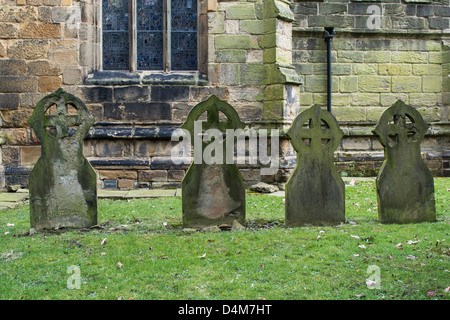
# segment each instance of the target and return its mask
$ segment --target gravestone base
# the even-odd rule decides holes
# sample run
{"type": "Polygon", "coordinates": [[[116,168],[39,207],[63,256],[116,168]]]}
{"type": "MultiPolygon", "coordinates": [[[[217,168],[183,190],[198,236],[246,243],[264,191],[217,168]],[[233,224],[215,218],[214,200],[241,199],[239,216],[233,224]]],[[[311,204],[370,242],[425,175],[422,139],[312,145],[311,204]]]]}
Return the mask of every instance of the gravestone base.
{"type": "Polygon", "coordinates": [[[311,170],[311,167],[299,167],[292,175],[286,184],[286,198],[285,202],[286,208],[286,227],[309,226],[316,226],[337,225],[345,222],[345,185],[337,172],[330,171],[331,165],[324,168],[315,167],[318,170],[311,170]]]}
{"type": "Polygon", "coordinates": [[[234,219],[243,225],[245,222],[245,190],[245,185],[241,174],[235,165],[219,164],[215,165],[197,164],[192,164],[182,183],[183,223],[183,227],[188,228],[200,228],[213,225],[227,225],[232,226],[234,219]]]}

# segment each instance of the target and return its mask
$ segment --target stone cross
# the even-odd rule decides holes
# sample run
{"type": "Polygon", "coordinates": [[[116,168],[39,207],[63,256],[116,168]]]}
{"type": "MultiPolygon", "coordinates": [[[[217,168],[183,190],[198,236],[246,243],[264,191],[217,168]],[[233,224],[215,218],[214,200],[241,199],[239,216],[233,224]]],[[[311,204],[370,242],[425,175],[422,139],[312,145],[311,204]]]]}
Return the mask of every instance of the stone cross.
{"type": "MultiPolygon", "coordinates": [[[[190,166],[182,182],[182,199],[183,227],[200,228],[213,225],[232,225],[235,219],[241,224],[245,222],[245,186],[243,178],[235,163],[227,163],[226,159],[225,144],[227,138],[225,137],[220,146],[224,152],[220,163],[206,164],[203,158],[199,164],[195,161],[198,151],[203,153],[211,142],[202,140],[201,149],[202,150],[194,150],[194,161],[190,166]]],[[[206,100],[193,107],[189,113],[185,122],[181,127],[190,133],[192,142],[196,138],[195,134],[196,121],[202,124],[202,130],[217,129],[224,134],[226,129],[241,129],[245,126],[240,120],[238,114],[232,106],[213,95],[206,100]],[[200,116],[207,112],[207,121],[199,122],[200,116]],[[220,121],[219,116],[222,112],[226,117],[227,121],[220,121]]]]}
{"type": "Polygon", "coordinates": [[[334,152],[342,139],[343,133],[333,115],[319,106],[314,105],[297,116],[287,134],[297,154],[297,165],[286,184],[285,189],[286,194],[285,201],[285,220],[286,226],[314,225],[334,225],[345,221],[345,186],[334,164],[334,152]]]}
{"type": "Polygon", "coordinates": [[[411,223],[436,220],[433,176],[424,161],[421,155],[420,145],[428,128],[420,113],[413,107],[406,105],[403,101],[399,100],[383,113],[373,133],[377,136],[380,142],[384,147],[385,160],[376,180],[379,220],[383,223],[411,223]]]}
{"type": "Polygon", "coordinates": [[[88,227],[97,224],[97,188],[96,184],[97,178],[94,170],[83,154],[83,141],[94,121],[93,117],[89,112],[87,106],[79,99],[61,89],[59,89],[52,94],[48,95],[39,101],[32,115],[28,121],[41,143],[41,155],[34,167],[29,177],[30,207],[30,217],[31,227],[37,230],[60,228],[58,227],[79,228],[88,227]],[[68,106],[77,109],[78,115],[68,115],[68,106]],[[48,115],[47,110],[56,105],[56,115],[48,115]],[[72,136],[69,132],[70,127],[77,127],[77,130],[72,136]],[[47,130],[51,127],[55,130],[47,130]],[[55,135],[50,134],[55,131],[55,135]]]}

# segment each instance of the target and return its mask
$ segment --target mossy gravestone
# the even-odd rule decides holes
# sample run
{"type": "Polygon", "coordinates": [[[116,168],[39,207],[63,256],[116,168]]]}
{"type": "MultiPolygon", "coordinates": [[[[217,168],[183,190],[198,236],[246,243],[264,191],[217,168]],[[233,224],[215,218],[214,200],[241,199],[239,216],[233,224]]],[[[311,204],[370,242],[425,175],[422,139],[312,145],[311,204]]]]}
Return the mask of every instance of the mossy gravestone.
{"type": "Polygon", "coordinates": [[[182,199],[183,227],[200,228],[213,225],[232,225],[234,220],[242,224],[245,220],[245,186],[243,178],[235,163],[227,161],[226,146],[226,139],[234,139],[234,137],[225,137],[221,141],[217,135],[211,141],[200,136],[209,129],[217,129],[221,136],[228,129],[236,130],[244,127],[234,107],[212,95],[207,100],[200,103],[190,111],[185,122],[181,127],[189,132],[191,140],[194,144],[194,160],[191,164],[182,182],[182,199]],[[207,164],[206,157],[212,155],[216,160],[207,164]],[[207,116],[207,121],[198,121],[205,112],[207,116]],[[220,113],[226,116],[226,121],[221,121],[219,117],[220,113]],[[201,123],[202,132],[195,132],[201,123]],[[222,157],[218,158],[218,151],[220,147],[222,157]],[[214,151],[210,150],[214,143],[214,151]]]}
{"type": "Polygon", "coordinates": [[[334,164],[334,153],[344,135],[332,114],[318,106],[314,105],[297,116],[287,134],[290,138],[293,146],[297,153],[297,165],[286,184],[285,189],[286,194],[285,201],[285,220],[286,226],[314,225],[332,225],[344,222],[345,218],[345,186],[334,164]]]}
{"type": "Polygon", "coordinates": [[[379,220],[383,223],[410,223],[436,220],[433,176],[421,156],[420,146],[428,127],[419,112],[412,107],[399,100],[383,113],[374,131],[380,142],[384,146],[385,160],[376,181],[378,204],[379,220]]]}
{"type": "Polygon", "coordinates": [[[37,230],[58,228],[62,227],[79,228],[88,227],[97,224],[97,202],[96,173],[83,154],[83,141],[89,129],[94,124],[94,119],[83,102],[74,96],[62,90],[58,90],[39,101],[32,115],[28,121],[41,143],[41,155],[34,167],[29,177],[30,207],[30,217],[31,227],[37,230]]]}

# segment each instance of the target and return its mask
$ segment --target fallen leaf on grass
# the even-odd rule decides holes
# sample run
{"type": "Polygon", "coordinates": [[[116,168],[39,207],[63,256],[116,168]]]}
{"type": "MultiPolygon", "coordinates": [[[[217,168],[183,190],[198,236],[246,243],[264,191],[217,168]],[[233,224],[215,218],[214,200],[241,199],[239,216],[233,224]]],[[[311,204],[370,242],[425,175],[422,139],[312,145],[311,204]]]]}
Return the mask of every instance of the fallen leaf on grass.
{"type": "Polygon", "coordinates": [[[395,247],[400,248],[402,248],[402,243],[397,243],[399,244],[395,245],[395,247]]]}
{"type": "Polygon", "coordinates": [[[7,226],[9,227],[13,227],[14,225],[15,224],[8,223],[7,226]]]}
{"type": "Polygon", "coordinates": [[[426,294],[428,297],[432,297],[436,296],[436,291],[430,289],[428,290],[427,290],[426,294]]]}
{"type": "Polygon", "coordinates": [[[104,238],[101,242],[102,247],[107,241],[107,238],[104,238]]]}
{"type": "Polygon", "coordinates": [[[206,257],[206,253],[205,253],[201,256],[198,257],[201,259],[202,259],[206,257]]]}
{"type": "Polygon", "coordinates": [[[450,292],[450,286],[445,289],[444,288],[444,292],[450,292]]]}
{"type": "Polygon", "coordinates": [[[120,262],[118,262],[116,266],[116,267],[120,269],[121,267],[122,269],[123,264],[120,262]]]}
{"type": "Polygon", "coordinates": [[[416,258],[416,257],[412,255],[409,255],[405,258],[408,260],[415,260],[416,258]]]}
{"type": "Polygon", "coordinates": [[[359,248],[364,249],[366,249],[366,246],[364,245],[359,245],[359,248]]]}
{"type": "Polygon", "coordinates": [[[100,255],[104,256],[105,254],[106,256],[106,252],[101,252],[100,255]]]}
{"type": "Polygon", "coordinates": [[[366,296],[364,295],[366,294],[362,293],[358,295],[355,296],[359,298],[363,298],[366,296]]]}

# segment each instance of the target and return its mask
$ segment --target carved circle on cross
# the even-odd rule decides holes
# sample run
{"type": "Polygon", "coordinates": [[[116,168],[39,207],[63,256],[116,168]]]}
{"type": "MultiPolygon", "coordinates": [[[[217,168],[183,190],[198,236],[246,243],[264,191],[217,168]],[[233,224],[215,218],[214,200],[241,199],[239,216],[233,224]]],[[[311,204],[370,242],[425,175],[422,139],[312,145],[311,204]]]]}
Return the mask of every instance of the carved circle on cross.
{"type": "MultiPolygon", "coordinates": [[[[180,128],[185,129],[191,134],[191,141],[194,141],[194,134],[204,134],[202,133],[196,133],[194,129],[195,122],[199,120],[205,112],[207,115],[207,121],[202,121],[202,130],[205,131],[209,129],[217,129],[222,132],[225,133],[227,129],[242,129],[246,126],[241,121],[237,112],[232,106],[216,97],[214,94],[206,100],[193,107],[189,113],[185,122],[180,128]],[[226,116],[227,120],[225,121],[220,121],[220,112],[226,116]]],[[[223,140],[225,141],[226,135],[223,140]]]]}
{"type": "Polygon", "coordinates": [[[412,143],[421,143],[428,128],[428,126],[423,119],[421,115],[417,110],[400,100],[398,100],[394,105],[389,108],[382,114],[376,127],[373,131],[378,137],[381,144],[385,147],[394,148],[400,146],[405,146],[412,143]]]}
{"type": "Polygon", "coordinates": [[[46,96],[39,101],[30,118],[28,121],[35,132],[37,137],[42,141],[46,138],[60,139],[70,136],[69,132],[71,128],[77,126],[76,136],[80,135],[82,140],[94,121],[94,120],[87,107],[80,99],[62,89],[59,89],[51,94],[46,96]],[[75,109],[78,114],[75,114],[71,109],[75,109]]]}
{"type": "Polygon", "coordinates": [[[335,118],[328,111],[324,110],[318,105],[315,105],[304,111],[297,116],[287,134],[291,139],[292,144],[297,153],[331,152],[333,152],[338,146],[344,134],[340,128],[335,118]]]}

